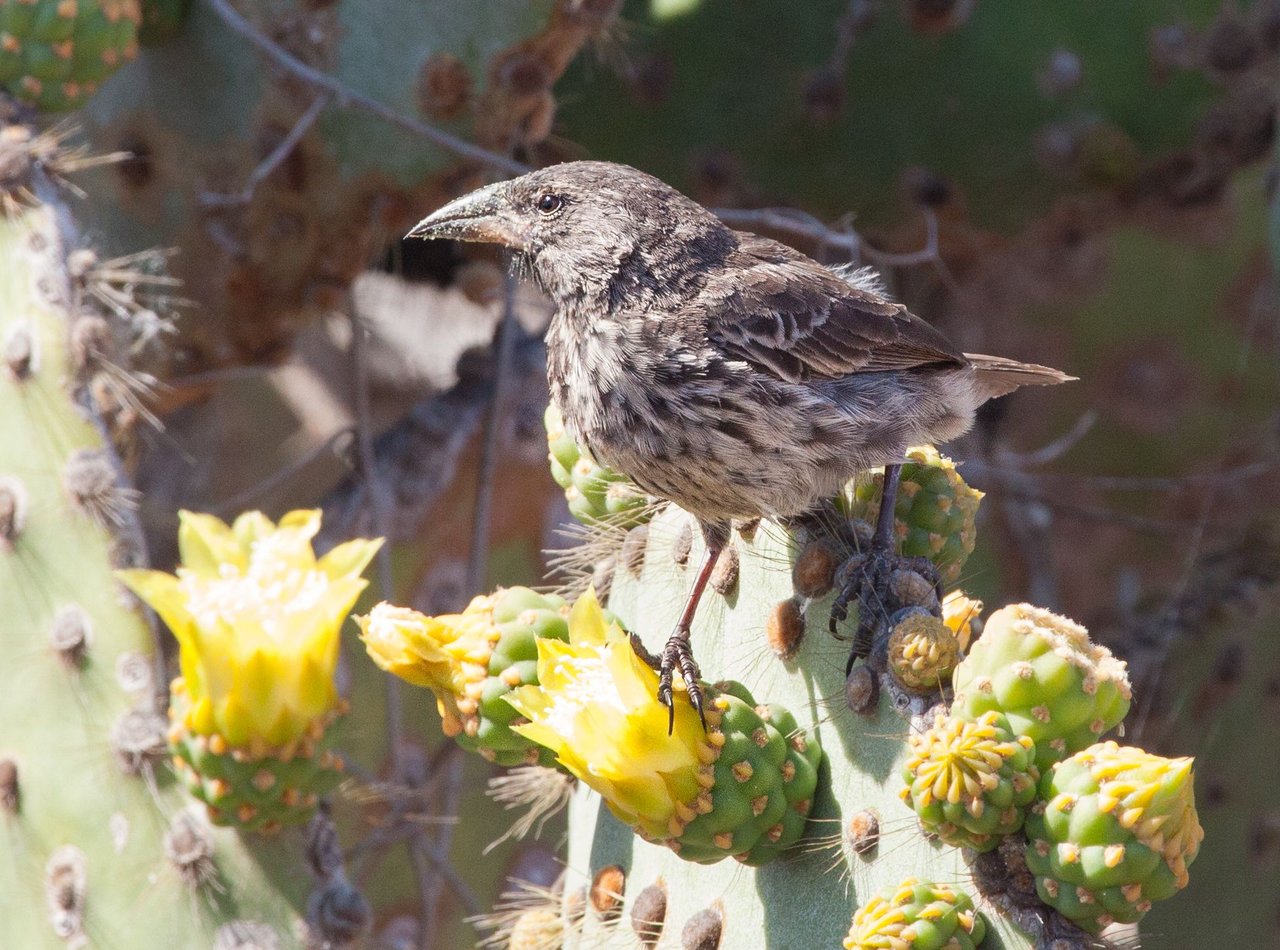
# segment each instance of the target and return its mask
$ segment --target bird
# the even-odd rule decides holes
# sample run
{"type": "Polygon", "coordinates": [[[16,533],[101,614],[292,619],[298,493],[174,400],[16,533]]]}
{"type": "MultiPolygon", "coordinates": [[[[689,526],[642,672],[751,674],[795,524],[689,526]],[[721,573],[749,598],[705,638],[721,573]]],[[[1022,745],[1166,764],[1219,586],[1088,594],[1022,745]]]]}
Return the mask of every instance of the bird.
{"type": "Polygon", "coordinates": [[[690,643],[691,627],[704,590],[735,521],[802,516],[836,494],[857,472],[884,466],[885,481],[871,548],[890,558],[893,547],[893,511],[902,460],[909,445],[946,443],[970,429],[978,406],[1025,385],[1051,385],[1075,378],[1053,368],[992,356],[962,353],[938,330],[886,296],[877,279],[866,271],[838,272],[777,241],[730,228],[709,210],[659,179],[630,166],[602,161],[573,161],[481,187],[446,204],[411,228],[406,237],[491,243],[509,248],[516,273],[532,279],[555,304],[546,339],[549,391],[569,434],[597,460],[628,475],[642,490],[675,503],[697,519],[706,549],[679,619],[659,657],[632,638],[638,652],[659,671],[659,699],[674,717],[673,676],[678,667],[691,705],[704,717],[700,673],[690,643]]]}

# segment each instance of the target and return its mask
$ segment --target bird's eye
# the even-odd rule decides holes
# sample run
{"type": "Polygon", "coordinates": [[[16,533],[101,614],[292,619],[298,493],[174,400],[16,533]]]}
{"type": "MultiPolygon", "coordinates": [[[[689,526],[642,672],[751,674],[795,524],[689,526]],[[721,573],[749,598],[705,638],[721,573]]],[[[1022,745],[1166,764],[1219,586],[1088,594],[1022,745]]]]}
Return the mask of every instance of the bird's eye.
{"type": "Polygon", "coordinates": [[[561,209],[564,204],[564,200],[560,196],[550,193],[544,193],[537,199],[536,206],[539,212],[546,215],[553,214],[561,209]]]}

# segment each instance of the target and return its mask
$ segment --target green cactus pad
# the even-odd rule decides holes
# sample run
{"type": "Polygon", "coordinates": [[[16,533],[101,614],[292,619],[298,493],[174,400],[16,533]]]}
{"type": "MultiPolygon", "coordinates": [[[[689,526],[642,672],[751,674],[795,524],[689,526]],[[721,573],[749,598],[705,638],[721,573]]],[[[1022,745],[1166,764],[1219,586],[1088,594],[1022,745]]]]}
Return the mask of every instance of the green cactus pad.
{"type": "Polygon", "coordinates": [[[1034,743],[1029,738],[1012,733],[1004,716],[990,711],[973,723],[954,717],[938,716],[932,729],[909,738],[912,754],[903,769],[905,785],[900,794],[904,801],[915,810],[922,824],[946,843],[986,851],[996,847],[1001,837],[1017,831],[1023,824],[1027,807],[1034,799],[1040,774],[1034,763],[1034,743]]]}
{"type": "MultiPolygon", "coordinates": [[[[976,541],[976,515],[983,493],[967,485],[953,462],[928,445],[910,449],[904,464],[894,512],[899,552],[905,555],[927,557],[937,566],[943,582],[948,585],[956,583],[976,541]]],[[[883,490],[883,472],[851,482],[841,501],[847,515],[872,522],[876,519],[883,490]]]]}
{"type": "Polygon", "coordinates": [[[1131,690],[1124,664],[1106,648],[1092,642],[1084,628],[1066,618],[1026,604],[1005,607],[989,617],[980,636],[953,674],[955,696],[951,714],[972,720],[991,710],[1005,714],[1013,731],[1031,738],[1036,746],[1036,762],[1042,773],[1057,761],[1085,748],[1122,721],[1130,706],[1131,690]]]}
{"type": "Polygon", "coordinates": [[[982,943],[986,935],[986,923],[967,894],[944,884],[924,883],[913,877],[904,880],[895,891],[879,892],[855,912],[850,931],[843,944],[846,950],[973,950],[982,943]]]}
{"type": "Polygon", "coordinates": [[[206,804],[211,822],[251,831],[272,832],[285,825],[305,823],[313,815],[320,796],[333,790],[344,779],[342,760],[326,748],[326,731],[316,728],[316,735],[299,741],[286,750],[254,751],[231,748],[221,736],[204,736],[187,731],[182,725],[189,704],[178,680],[171,692],[169,745],[175,772],[193,796],[206,804]]]}
{"type": "Polygon", "coordinates": [[[1169,759],[1106,741],[1055,765],[1040,783],[1040,800],[1027,817],[1027,858],[1040,898],[1084,929],[1097,933],[1114,922],[1136,923],[1155,902],[1171,896],[1188,883],[1187,867],[1197,855],[1204,834],[1195,809],[1191,758],[1169,759]]]}
{"type": "Polygon", "coordinates": [[[652,514],[651,505],[646,495],[626,476],[598,463],[566,433],[558,408],[549,404],[544,416],[549,449],[549,462],[553,478],[564,490],[572,515],[584,524],[606,524],[623,528],[629,528],[647,522],[652,514]]]}
{"type": "Polygon", "coordinates": [[[708,715],[709,736],[720,752],[713,765],[714,781],[693,808],[696,814],[674,838],[664,841],[684,859],[700,863],[713,863],[729,856],[751,866],[765,865],[798,840],[803,833],[811,808],[823,753],[815,737],[799,729],[793,714],[777,706],[758,706],[746,688],[737,682],[722,682],[711,691],[711,710],[708,715]]]}
{"type": "Polygon", "coordinates": [[[141,13],[138,0],[37,0],[33,2],[0,2],[0,87],[44,112],[59,112],[77,108],[95,92],[103,80],[136,54],[141,13]]]}

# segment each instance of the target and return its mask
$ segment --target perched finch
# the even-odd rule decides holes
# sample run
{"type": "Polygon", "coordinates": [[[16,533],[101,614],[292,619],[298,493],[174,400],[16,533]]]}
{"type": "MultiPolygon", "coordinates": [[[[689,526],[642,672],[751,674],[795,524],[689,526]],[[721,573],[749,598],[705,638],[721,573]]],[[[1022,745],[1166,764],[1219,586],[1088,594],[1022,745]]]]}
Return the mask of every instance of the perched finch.
{"type": "Polygon", "coordinates": [[[656,178],[625,165],[572,161],[482,188],[449,203],[413,227],[408,236],[496,243],[510,248],[520,271],[529,275],[557,305],[547,337],[549,390],[569,432],[594,458],[629,475],[644,490],[674,502],[699,520],[707,550],[676,629],[658,659],[661,701],[671,707],[673,670],[679,667],[692,704],[702,713],[702,697],[689,641],[691,621],[733,519],[799,516],[836,493],[858,470],[886,466],[885,487],[874,547],[890,551],[899,461],[909,445],[946,442],[969,430],[979,405],[1027,384],[1056,384],[1072,378],[1056,370],[996,357],[960,353],[940,332],[881,294],[875,280],[841,275],[783,244],[729,228],[709,211],[656,178]]]}

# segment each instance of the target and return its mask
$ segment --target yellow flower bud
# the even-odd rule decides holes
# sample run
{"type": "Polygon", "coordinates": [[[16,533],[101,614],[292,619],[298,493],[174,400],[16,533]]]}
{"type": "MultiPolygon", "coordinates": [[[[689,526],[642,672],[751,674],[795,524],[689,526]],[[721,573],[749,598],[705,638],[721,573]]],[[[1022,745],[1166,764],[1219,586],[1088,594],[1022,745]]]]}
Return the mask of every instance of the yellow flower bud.
{"type": "Polygon", "coordinates": [[[475,597],[462,613],[428,616],[412,609],[380,602],[368,616],[356,618],[368,654],[380,668],[412,684],[429,688],[435,693],[446,735],[455,736],[465,729],[468,721],[476,718],[475,703],[468,701],[468,685],[485,680],[489,660],[500,634],[492,616],[493,595],[475,597]]]}

